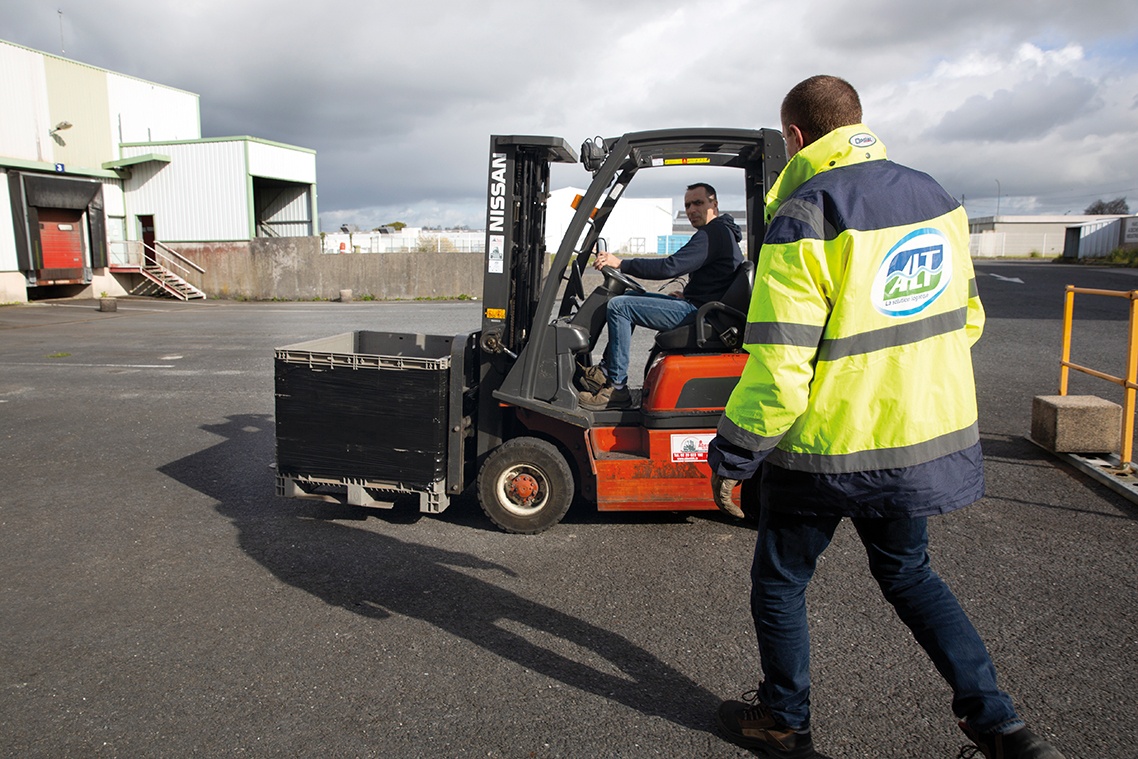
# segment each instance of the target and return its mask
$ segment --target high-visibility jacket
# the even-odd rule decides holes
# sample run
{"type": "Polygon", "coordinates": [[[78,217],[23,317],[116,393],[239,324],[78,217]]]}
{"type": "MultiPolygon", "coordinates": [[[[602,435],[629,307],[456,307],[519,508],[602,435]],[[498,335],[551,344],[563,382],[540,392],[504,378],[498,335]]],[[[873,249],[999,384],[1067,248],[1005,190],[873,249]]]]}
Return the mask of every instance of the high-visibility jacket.
{"type": "Polygon", "coordinates": [[[981,333],[984,319],[970,257],[967,218],[963,207],[929,176],[886,160],[884,145],[863,124],[837,129],[794,155],[767,197],[768,230],[760,253],[744,339],[748,360],[719,425],[711,465],[723,460],[723,449],[748,452],[754,462],[765,459],[764,490],[767,507],[796,513],[894,517],[942,513],[975,501],[984,493],[971,348],[981,333]]]}

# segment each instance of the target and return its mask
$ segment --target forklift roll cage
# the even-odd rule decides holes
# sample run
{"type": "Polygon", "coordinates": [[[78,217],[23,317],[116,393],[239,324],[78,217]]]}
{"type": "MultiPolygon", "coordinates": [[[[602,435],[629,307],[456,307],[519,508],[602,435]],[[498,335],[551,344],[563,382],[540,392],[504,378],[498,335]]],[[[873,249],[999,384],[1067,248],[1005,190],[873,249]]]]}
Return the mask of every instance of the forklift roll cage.
{"type": "Polygon", "coordinates": [[[745,172],[747,257],[756,260],[765,230],[763,207],[765,197],[787,161],[782,133],[769,129],[686,128],[635,132],[616,138],[590,140],[583,143],[580,160],[593,175],[546,274],[545,217],[551,162],[576,163],[579,157],[561,137],[493,136],[491,140],[482,323],[480,349],[477,458],[481,460],[509,434],[502,409],[510,405],[584,429],[605,421],[622,422],[620,412],[592,412],[579,408],[569,385],[575,355],[588,350],[588,326],[574,320],[586,299],[581,277],[612,211],[639,170],[680,165],[739,168],[745,172]]]}

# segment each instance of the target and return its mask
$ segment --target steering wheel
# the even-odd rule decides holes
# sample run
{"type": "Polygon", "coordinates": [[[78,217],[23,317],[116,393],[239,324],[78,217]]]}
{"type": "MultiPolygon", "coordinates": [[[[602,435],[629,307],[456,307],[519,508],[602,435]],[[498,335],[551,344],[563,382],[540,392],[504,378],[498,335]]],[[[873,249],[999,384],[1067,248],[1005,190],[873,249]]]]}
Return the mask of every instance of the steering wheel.
{"type": "Polygon", "coordinates": [[[622,284],[627,288],[641,295],[646,292],[645,288],[640,284],[619,270],[610,266],[603,266],[600,271],[608,281],[610,278],[622,284]]]}

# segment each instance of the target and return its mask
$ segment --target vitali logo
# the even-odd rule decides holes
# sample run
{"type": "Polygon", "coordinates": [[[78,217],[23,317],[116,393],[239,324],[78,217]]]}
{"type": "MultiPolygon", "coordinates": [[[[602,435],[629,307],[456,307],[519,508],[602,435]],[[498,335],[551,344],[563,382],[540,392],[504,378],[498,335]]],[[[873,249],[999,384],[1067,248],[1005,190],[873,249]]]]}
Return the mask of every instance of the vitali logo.
{"type": "Polygon", "coordinates": [[[872,295],[874,307],[883,315],[896,317],[907,316],[921,312],[936,300],[949,285],[952,275],[952,258],[950,244],[937,229],[923,228],[910,233],[900,240],[887,254],[878,271],[873,284],[872,295]]]}

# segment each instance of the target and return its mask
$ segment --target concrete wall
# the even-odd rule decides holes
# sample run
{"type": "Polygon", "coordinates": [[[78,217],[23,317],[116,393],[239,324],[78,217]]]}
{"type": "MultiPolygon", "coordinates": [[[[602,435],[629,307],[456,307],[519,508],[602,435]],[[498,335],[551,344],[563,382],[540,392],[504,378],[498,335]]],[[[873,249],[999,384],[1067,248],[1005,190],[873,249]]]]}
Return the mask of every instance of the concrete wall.
{"type": "Polygon", "coordinates": [[[211,297],[226,299],[282,300],[337,299],[342,289],[351,289],[355,299],[370,296],[381,299],[450,298],[465,296],[481,297],[483,253],[399,253],[330,255],[322,253],[320,237],[295,238],[258,238],[254,240],[223,243],[170,243],[170,247],[205,269],[206,274],[187,278],[211,297]]]}

